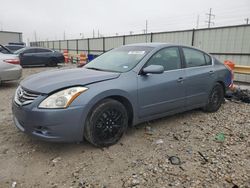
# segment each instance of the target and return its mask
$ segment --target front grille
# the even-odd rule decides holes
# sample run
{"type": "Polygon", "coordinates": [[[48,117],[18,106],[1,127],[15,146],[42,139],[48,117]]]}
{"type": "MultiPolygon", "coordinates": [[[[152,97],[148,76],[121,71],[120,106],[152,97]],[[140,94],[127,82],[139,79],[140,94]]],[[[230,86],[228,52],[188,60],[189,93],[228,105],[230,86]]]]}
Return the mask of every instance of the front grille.
{"type": "Polygon", "coordinates": [[[26,90],[19,86],[16,91],[14,100],[16,104],[20,105],[21,106],[31,104],[39,95],[39,94],[32,92],[26,90]]]}

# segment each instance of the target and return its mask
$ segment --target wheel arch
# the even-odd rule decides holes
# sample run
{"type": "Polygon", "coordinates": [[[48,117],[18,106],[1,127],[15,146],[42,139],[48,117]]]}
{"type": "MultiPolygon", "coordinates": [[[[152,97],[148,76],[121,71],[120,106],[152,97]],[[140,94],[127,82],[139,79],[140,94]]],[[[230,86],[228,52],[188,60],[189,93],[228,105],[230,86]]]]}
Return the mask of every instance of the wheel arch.
{"type": "Polygon", "coordinates": [[[129,123],[128,121],[130,127],[133,123],[134,113],[133,107],[131,103],[126,97],[119,95],[113,95],[109,96],[103,99],[112,99],[117,101],[121,103],[126,108],[128,115],[129,123]]]}
{"type": "Polygon", "coordinates": [[[223,87],[224,96],[225,96],[226,92],[226,87],[224,82],[219,80],[220,81],[215,82],[218,83],[223,87]]]}
{"type": "Polygon", "coordinates": [[[119,90],[110,90],[101,93],[94,97],[88,102],[87,107],[88,110],[87,111],[88,113],[87,118],[89,115],[96,106],[102,101],[106,99],[112,99],[117,101],[124,105],[128,113],[129,121],[129,126],[132,125],[133,125],[136,111],[136,105],[133,103],[137,102],[133,100],[133,97],[129,97],[127,93],[119,90]]]}

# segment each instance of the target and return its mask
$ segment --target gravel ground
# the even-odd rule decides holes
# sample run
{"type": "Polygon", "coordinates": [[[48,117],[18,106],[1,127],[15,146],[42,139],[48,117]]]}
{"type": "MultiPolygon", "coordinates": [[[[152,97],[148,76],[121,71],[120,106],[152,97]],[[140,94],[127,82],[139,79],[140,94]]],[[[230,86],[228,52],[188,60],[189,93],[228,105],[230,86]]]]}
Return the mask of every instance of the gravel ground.
{"type": "MultiPolygon", "coordinates": [[[[195,110],[145,123],[129,129],[119,143],[111,147],[102,149],[96,148],[87,143],[71,144],[48,143],[36,140],[18,131],[13,124],[11,109],[11,100],[18,83],[10,82],[0,86],[0,183],[0,187],[49,187],[53,188],[60,187],[99,187],[103,188],[136,187],[210,187],[227,187],[231,188],[244,187],[250,187],[250,104],[226,101],[218,112],[207,114],[199,110],[195,110]]],[[[25,68],[23,72],[23,78],[29,75],[46,70],[56,68],[25,68]]]]}

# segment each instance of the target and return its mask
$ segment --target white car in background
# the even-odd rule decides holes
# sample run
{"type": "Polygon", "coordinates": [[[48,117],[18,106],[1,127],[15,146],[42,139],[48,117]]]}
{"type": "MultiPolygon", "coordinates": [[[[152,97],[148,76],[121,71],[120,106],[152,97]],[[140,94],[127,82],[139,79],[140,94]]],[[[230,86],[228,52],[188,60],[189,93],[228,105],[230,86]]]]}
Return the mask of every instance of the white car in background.
{"type": "Polygon", "coordinates": [[[8,81],[17,80],[21,78],[22,74],[22,68],[20,65],[20,61],[18,56],[13,54],[4,54],[0,52],[0,83],[4,81],[8,81]]]}

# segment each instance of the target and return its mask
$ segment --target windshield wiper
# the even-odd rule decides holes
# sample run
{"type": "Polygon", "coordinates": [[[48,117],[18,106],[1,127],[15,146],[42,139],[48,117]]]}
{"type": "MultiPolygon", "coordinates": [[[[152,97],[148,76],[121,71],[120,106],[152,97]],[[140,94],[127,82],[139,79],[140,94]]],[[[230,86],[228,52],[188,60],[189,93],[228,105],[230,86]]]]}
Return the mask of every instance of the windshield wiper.
{"type": "Polygon", "coordinates": [[[112,72],[121,73],[121,71],[110,70],[106,69],[101,69],[93,67],[85,67],[86,69],[90,69],[99,71],[112,72]]]}
{"type": "Polygon", "coordinates": [[[85,67],[86,69],[90,69],[99,71],[103,71],[105,70],[93,67],[85,67]]]}

